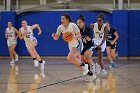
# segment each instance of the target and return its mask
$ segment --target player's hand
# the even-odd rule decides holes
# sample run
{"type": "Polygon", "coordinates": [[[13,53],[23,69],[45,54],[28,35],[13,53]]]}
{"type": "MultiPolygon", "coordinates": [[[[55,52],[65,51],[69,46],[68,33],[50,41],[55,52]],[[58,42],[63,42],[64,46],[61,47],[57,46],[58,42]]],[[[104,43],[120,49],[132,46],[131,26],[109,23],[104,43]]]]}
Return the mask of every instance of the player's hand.
{"type": "Polygon", "coordinates": [[[56,34],[54,33],[52,33],[52,37],[55,38],[56,34]]]}
{"type": "Polygon", "coordinates": [[[42,31],[40,31],[39,30],[38,35],[41,35],[42,31]]]}
{"type": "Polygon", "coordinates": [[[87,36],[85,37],[87,41],[91,41],[91,38],[87,36]]]}
{"type": "Polygon", "coordinates": [[[99,49],[101,49],[101,46],[99,45],[96,47],[99,49]]]}

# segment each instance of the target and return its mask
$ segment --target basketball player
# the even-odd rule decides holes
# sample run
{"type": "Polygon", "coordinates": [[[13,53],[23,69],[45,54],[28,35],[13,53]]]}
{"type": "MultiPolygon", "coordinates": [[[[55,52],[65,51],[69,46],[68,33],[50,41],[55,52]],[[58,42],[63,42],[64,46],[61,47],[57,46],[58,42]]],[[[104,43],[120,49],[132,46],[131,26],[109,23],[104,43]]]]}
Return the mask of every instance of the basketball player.
{"type": "Polygon", "coordinates": [[[89,72],[88,65],[89,64],[85,64],[81,62],[81,58],[80,53],[82,49],[82,45],[81,36],[78,26],[74,23],[72,21],[69,15],[67,14],[65,14],[61,16],[61,25],[58,26],[57,31],[57,32],[52,34],[52,36],[54,40],[58,40],[59,37],[62,32],[62,34],[68,31],[72,32],[74,36],[72,40],[73,41],[68,42],[70,52],[69,50],[69,52],[67,58],[68,61],[74,64],[80,68],[82,71],[83,69],[83,75],[88,75],[92,74],[93,76],[93,74],[89,72]]]}
{"type": "Polygon", "coordinates": [[[102,73],[103,74],[107,74],[106,70],[104,68],[102,63],[103,53],[105,51],[106,45],[106,34],[107,28],[103,22],[104,22],[104,14],[102,13],[100,13],[97,18],[97,22],[93,24],[90,24],[91,28],[93,28],[94,34],[94,40],[93,38],[94,42],[94,46],[96,51],[97,51],[98,57],[98,64],[96,64],[96,68],[98,69],[96,69],[97,73],[100,73],[100,69],[102,73]]]}
{"type": "Polygon", "coordinates": [[[15,61],[18,61],[18,55],[15,50],[16,44],[17,46],[17,41],[18,35],[15,34],[18,34],[18,30],[12,26],[12,22],[8,22],[7,26],[8,24],[8,27],[6,28],[5,35],[6,39],[7,37],[7,43],[8,47],[11,60],[11,64],[15,63],[15,61]]]}
{"type": "Polygon", "coordinates": [[[106,46],[107,46],[106,49],[108,57],[109,60],[111,64],[110,68],[114,69],[115,65],[113,59],[115,56],[116,58],[116,44],[119,37],[119,36],[116,30],[110,26],[109,22],[106,22],[107,31],[108,31],[107,35],[106,46]]]}
{"type": "MultiPolygon", "coordinates": [[[[90,27],[85,26],[85,20],[83,16],[84,15],[81,15],[78,17],[77,24],[80,30],[81,35],[82,35],[83,49],[81,53],[81,58],[83,62],[90,64],[90,67],[93,68],[89,70],[93,70],[94,69],[93,66],[94,65],[93,62],[92,58],[93,52],[93,47],[94,49],[93,44],[93,32],[90,28],[90,27]]],[[[94,70],[93,72],[95,72],[94,70]]]]}
{"type": "Polygon", "coordinates": [[[23,20],[21,26],[22,24],[22,26],[19,31],[20,31],[19,37],[21,38],[19,39],[24,39],[27,49],[34,61],[34,66],[37,67],[40,65],[37,63],[40,63],[41,69],[42,71],[44,68],[45,61],[41,59],[41,58],[37,52],[35,48],[37,44],[37,41],[35,37],[34,38],[33,30],[37,28],[39,30],[38,35],[41,35],[42,32],[40,26],[37,24],[30,26],[28,26],[28,24],[26,20],[23,20]]]}

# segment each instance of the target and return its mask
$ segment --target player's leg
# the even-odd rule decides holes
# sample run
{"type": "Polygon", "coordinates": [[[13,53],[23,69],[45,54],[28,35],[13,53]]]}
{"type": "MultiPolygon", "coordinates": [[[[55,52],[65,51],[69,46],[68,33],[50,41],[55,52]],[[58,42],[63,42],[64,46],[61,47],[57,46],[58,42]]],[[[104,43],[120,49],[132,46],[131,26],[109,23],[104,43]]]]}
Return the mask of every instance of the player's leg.
{"type": "Polygon", "coordinates": [[[16,43],[12,43],[14,44],[11,44],[11,51],[13,56],[14,54],[14,58],[17,63],[18,59],[18,55],[15,50],[16,46],[16,43]]]}
{"type": "Polygon", "coordinates": [[[11,64],[15,63],[14,56],[12,53],[11,44],[9,47],[8,45],[9,55],[10,53],[11,63],[10,61],[11,64]]]}

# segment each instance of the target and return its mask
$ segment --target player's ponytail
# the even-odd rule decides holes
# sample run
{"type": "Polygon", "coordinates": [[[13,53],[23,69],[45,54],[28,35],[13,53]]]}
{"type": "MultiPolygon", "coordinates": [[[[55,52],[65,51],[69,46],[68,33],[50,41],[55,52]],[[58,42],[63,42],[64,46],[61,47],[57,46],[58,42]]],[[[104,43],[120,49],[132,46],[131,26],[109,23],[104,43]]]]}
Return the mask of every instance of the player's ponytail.
{"type": "Polygon", "coordinates": [[[100,19],[104,20],[104,15],[105,14],[102,13],[98,14],[98,18],[102,18],[100,19]]]}
{"type": "Polygon", "coordinates": [[[78,20],[82,20],[84,23],[85,20],[83,15],[81,13],[80,16],[79,15],[78,20]]]}

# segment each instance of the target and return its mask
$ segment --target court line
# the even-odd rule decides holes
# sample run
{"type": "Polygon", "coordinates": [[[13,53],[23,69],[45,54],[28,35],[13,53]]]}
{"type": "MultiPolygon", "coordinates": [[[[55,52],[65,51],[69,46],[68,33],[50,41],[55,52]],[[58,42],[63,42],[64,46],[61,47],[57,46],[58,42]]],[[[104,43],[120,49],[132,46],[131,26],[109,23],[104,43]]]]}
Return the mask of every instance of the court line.
{"type": "Polygon", "coordinates": [[[69,79],[61,81],[54,83],[42,86],[35,89],[29,90],[28,90],[20,93],[28,93],[26,92],[37,90],[47,87],[59,84],[73,80],[83,77],[83,75],[69,79]]]}
{"type": "MultiPolygon", "coordinates": [[[[58,82],[46,85],[40,87],[30,90],[28,90],[20,93],[26,93],[30,91],[38,90],[44,88],[55,85],[59,84],[70,81],[83,77],[85,76],[82,75],[80,76],[78,76],[70,79],[64,80],[56,80],[54,81],[58,81],[58,82]]],[[[119,67],[126,66],[126,64],[123,64],[115,66],[118,68],[119,67]]],[[[107,70],[109,70],[108,68],[107,70]]]]}

